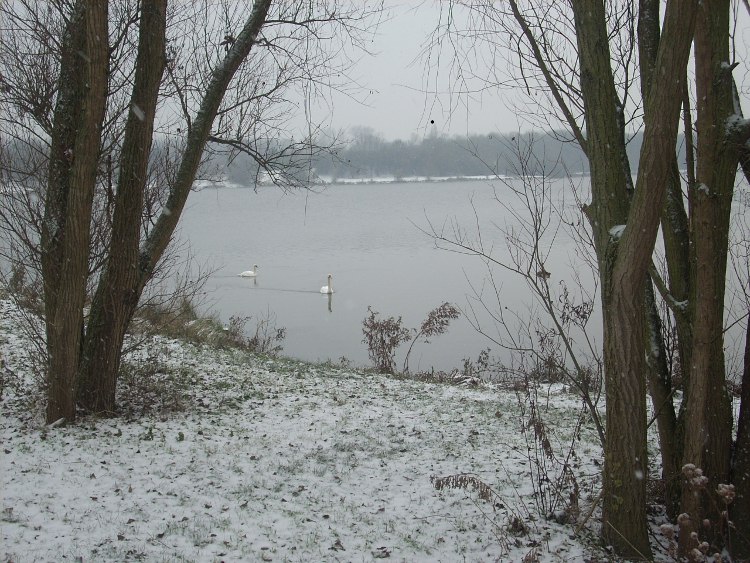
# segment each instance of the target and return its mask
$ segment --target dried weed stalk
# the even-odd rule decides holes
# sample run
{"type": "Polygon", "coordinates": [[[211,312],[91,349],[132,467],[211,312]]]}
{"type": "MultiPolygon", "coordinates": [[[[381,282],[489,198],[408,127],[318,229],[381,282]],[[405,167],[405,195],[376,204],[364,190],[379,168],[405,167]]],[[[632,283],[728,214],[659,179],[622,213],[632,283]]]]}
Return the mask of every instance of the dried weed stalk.
{"type": "Polygon", "coordinates": [[[391,317],[384,319],[378,319],[379,313],[368,306],[368,315],[363,322],[363,343],[367,344],[369,357],[379,372],[393,374],[395,370],[395,351],[400,344],[408,340],[411,332],[402,325],[402,318],[391,317]]]}
{"type": "Polygon", "coordinates": [[[554,437],[550,432],[549,424],[544,420],[544,407],[540,403],[538,394],[539,388],[531,379],[527,377],[524,387],[516,392],[520,409],[522,430],[527,443],[527,451],[531,482],[534,490],[533,498],[538,514],[544,517],[553,519],[559,523],[574,523],[580,515],[580,491],[574,470],[579,465],[575,448],[587,413],[585,407],[580,413],[570,440],[567,444],[553,444],[554,437]]]}
{"type": "Polygon", "coordinates": [[[446,332],[451,320],[458,318],[460,314],[458,308],[447,302],[444,303],[430,312],[418,331],[415,329],[415,334],[411,342],[404,361],[403,372],[409,373],[408,360],[411,352],[414,345],[420,338],[424,338],[426,343],[429,342],[428,338],[443,334],[446,332]]]}
{"type": "Polygon", "coordinates": [[[412,340],[405,356],[403,370],[405,374],[409,372],[408,361],[414,345],[422,337],[427,344],[428,339],[446,332],[451,320],[457,318],[460,314],[458,308],[446,302],[431,311],[418,329],[409,329],[403,326],[402,318],[389,317],[384,319],[378,318],[379,313],[368,306],[368,315],[363,322],[363,343],[367,344],[369,357],[379,372],[392,374],[396,371],[395,354],[396,350],[401,344],[412,340]]]}
{"type": "Polygon", "coordinates": [[[445,488],[469,490],[470,489],[477,491],[480,499],[491,502],[495,494],[491,487],[474,475],[463,473],[440,477],[432,476],[430,479],[435,489],[440,490],[445,488]]]}

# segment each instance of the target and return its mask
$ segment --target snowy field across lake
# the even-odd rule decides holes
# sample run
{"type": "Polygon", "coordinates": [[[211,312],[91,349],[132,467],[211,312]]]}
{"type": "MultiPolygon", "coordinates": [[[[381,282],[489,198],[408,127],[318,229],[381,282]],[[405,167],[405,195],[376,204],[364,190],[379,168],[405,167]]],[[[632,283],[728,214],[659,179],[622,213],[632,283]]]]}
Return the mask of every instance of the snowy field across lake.
{"type": "Polygon", "coordinates": [[[140,354],[129,357],[122,382],[123,415],[110,419],[85,419],[72,426],[44,427],[40,407],[20,400],[18,392],[31,382],[29,345],[18,330],[17,310],[7,302],[0,301],[0,351],[5,365],[0,424],[2,438],[0,530],[0,554],[4,562],[73,561],[370,561],[377,559],[414,562],[493,561],[608,561],[607,553],[595,547],[596,515],[578,529],[598,493],[601,452],[592,429],[576,427],[580,401],[557,386],[543,388],[535,399],[554,446],[563,452],[575,433],[581,433],[572,456],[554,462],[540,459],[528,421],[528,402],[524,395],[492,388],[426,383],[200,347],[155,337],[140,354]],[[532,486],[543,463],[553,478],[566,462],[576,475],[559,489],[565,496],[575,491],[580,509],[548,520],[538,513],[543,503],[563,509],[570,498],[553,498],[550,487],[532,486]]]}

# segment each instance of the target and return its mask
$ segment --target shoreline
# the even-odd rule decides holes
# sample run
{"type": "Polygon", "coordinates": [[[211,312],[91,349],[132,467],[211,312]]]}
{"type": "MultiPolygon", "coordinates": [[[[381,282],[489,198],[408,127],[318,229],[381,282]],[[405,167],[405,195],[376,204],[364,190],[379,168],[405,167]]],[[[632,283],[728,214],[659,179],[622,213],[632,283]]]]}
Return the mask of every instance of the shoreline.
{"type": "MultiPolygon", "coordinates": [[[[349,185],[377,185],[447,183],[454,182],[480,182],[505,181],[519,179],[519,176],[497,175],[474,175],[462,176],[412,176],[404,177],[386,176],[355,178],[337,178],[323,177],[310,184],[309,188],[349,185]]],[[[262,178],[255,185],[243,184],[226,179],[214,180],[204,180],[196,181],[193,187],[200,190],[208,188],[253,189],[260,187],[268,187],[276,185],[271,181],[262,178]]],[[[579,177],[587,176],[586,174],[578,174],[573,176],[579,177]]]]}

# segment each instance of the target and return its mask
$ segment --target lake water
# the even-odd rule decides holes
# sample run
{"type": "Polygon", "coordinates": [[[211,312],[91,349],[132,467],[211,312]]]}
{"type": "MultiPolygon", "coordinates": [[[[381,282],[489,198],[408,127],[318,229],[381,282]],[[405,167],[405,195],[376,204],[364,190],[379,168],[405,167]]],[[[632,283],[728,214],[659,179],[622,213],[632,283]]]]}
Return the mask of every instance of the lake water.
{"type": "MultiPolygon", "coordinates": [[[[447,300],[464,309],[471,302],[472,288],[486,287],[487,267],[481,259],[436,248],[432,238],[419,230],[427,228],[429,221],[439,227],[454,220],[472,233],[478,219],[485,245],[495,244],[498,256],[504,256],[506,245],[498,226],[514,224],[513,216],[495,200],[492,184],[482,181],[332,185],[312,192],[283,193],[276,187],[247,188],[208,186],[190,195],[181,223],[180,237],[188,242],[198,262],[212,264],[215,269],[207,283],[207,308],[217,312],[225,323],[232,316],[263,318],[274,314],[276,326],[287,328],[282,355],[313,361],[346,359],[357,365],[370,365],[361,327],[369,305],[383,316],[402,316],[406,327],[418,327],[428,312],[447,300]],[[329,297],[318,292],[331,272],[335,293],[329,297]],[[251,269],[254,263],[259,265],[257,279],[237,277],[239,272],[251,269]]],[[[429,343],[416,346],[409,359],[410,369],[449,369],[461,366],[463,357],[475,359],[480,351],[493,345],[475,331],[464,317],[453,321],[447,332],[429,343]]],[[[494,267],[504,303],[522,312],[531,299],[522,279],[494,267]]],[[[561,237],[545,264],[555,275],[567,270],[575,255],[574,245],[561,237]]],[[[397,356],[400,366],[406,345],[397,356]]]]}

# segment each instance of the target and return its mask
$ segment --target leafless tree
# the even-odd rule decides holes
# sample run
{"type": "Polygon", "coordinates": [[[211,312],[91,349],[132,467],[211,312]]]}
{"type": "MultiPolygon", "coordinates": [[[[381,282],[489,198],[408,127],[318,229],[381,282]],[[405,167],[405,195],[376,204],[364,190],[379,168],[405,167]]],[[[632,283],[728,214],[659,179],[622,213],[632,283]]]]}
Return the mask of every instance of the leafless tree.
{"type": "Polygon", "coordinates": [[[251,4],[226,0],[198,3],[121,1],[106,3],[82,0],[39,2],[23,0],[0,6],[2,37],[0,52],[0,128],[3,189],[15,196],[2,203],[2,232],[18,263],[42,273],[47,334],[48,420],[75,419],[77,405],[97,413],[115,411],[115,392],[124,334],[148,283],[156,276],[195,179],[212,172],[212,161],[245,153],[257,163],[257,170],[285,189],[309,184],[311,157],[336,143],[320,135],[320,126],[310,118],[305,132],[289,132],[289,115],[307,110],[313,98],[334,88],[349,89],[357,86],[346,81],[347,54],[362,47],[381,9],[377,2],[368,6],[334,0],[320,2],[259,0],[251,4]]]}
{"type": "MultiPolygon", "coordinates": [[[[506,219],[504,224],[487,223],[474,205],[474,224],[469,228],[453,219],[439,226],[428,220],[428,228],[424,230],[441,249],[477,257],[487,264],[487,276],[482,284],[471,283],[472,290],[464,314],[475,329],[489,339],[496,347],[511,353],[519,371],[528,376],[531,372],[552,371],[576,390],[586,405],[603,446],[605,440],[604,427],[598,404],[601,394],[601,357],[598,346],[588,330],[597,290],[596,283],[585,285],[580,277],[572,289],[559,272],[549,272],[550,256],[560,244],[559,239],[580,234],[577,230],[565,232],[568,208],[563,191],[553,189],[562,182],[557,176],[559,163],[540,155],[540,144],[533,135],[525,136],[519,134],[510,140],[508,148],[514,159],[506,164],[516,172],[509,178],[498,173],[495,164],[485,163],[488,173],[496,177],[493,199],[506,219]],[[524,282],[537,306],[523,311],[503,297],[502,287],[495,273],[496,268],[511,274],[524,282]],[[504,241],[504,246],[495,244],[498,236],[504,241]],[[487,232],[489,228],[497,228],[497,233],[487,232]]],[[[575,265],[579,268],[587,263],[585,259],[575,265]]]]}
{"type": "MultiPolygon", "coordinates": [[[[645,395],[649,389],[658,419],[663,465],[669,488],[670,506],[689,517],[681,519],[680,550],[688,558],[696,547],[692,531],[719,546],[723,540],[701,526],[704,519],[722,518],[685,483],[680,496],[682,464],[700,466],[713,484],[726,483],[748,472],[746,466],[738,469],[736,453],[731,472],[732,420],[724,366],[723,323],[730,210],[738,162],[746,169],[750,125],[743,119],[731,73],[736,66],[731,50],[732,4],[727,0],[718,3],[641,1],[637,3],[575,0],[569,3],[511,1],[504,3],[466,0],[447,3],[445,27],[436,33],[435,49],[456,49],[455,82],[466,81],[465,91],[471,91],[470,78],[481,78],[475,91],[509,87],[525,92],[537,125],[562,123],[587,156],[591,173],[590,199],[581,204],[592,230],[601,290],[604,332],[604,366],[607,418],[603,493],[604,539],[624,556],[650,557],[645,515],[646,425],[645,395]],[[669,381],[665,375],[654,285],[674,316],[681,364],[685,369],[685,399],[676,414],[669,381]],[[664,281],[651,264],[658,228],[662,231],[669,278],[664,281]],[[676,156],[676,136],[680,125],[686,133],[687,177],[681,183],[676,156]],[[627,151],[628,134],[642,130],[643,140],[637,172],[631,169],[627,151]],[[689,50],[695,44],[694,82],[687,81],[689,50]],[[491,60],[478,59],[481,42],[491,45],[491,60]],[[483,68],[496,69],[488,81],[481,81],[483,68]],[[462,28],[460,14],[469,14],[462,28]]],[[[734,506],[747,505],[747,488],[734,506]]],[[[748,546],[735,542],[736,553],[746,553],[748,546]]]]}

